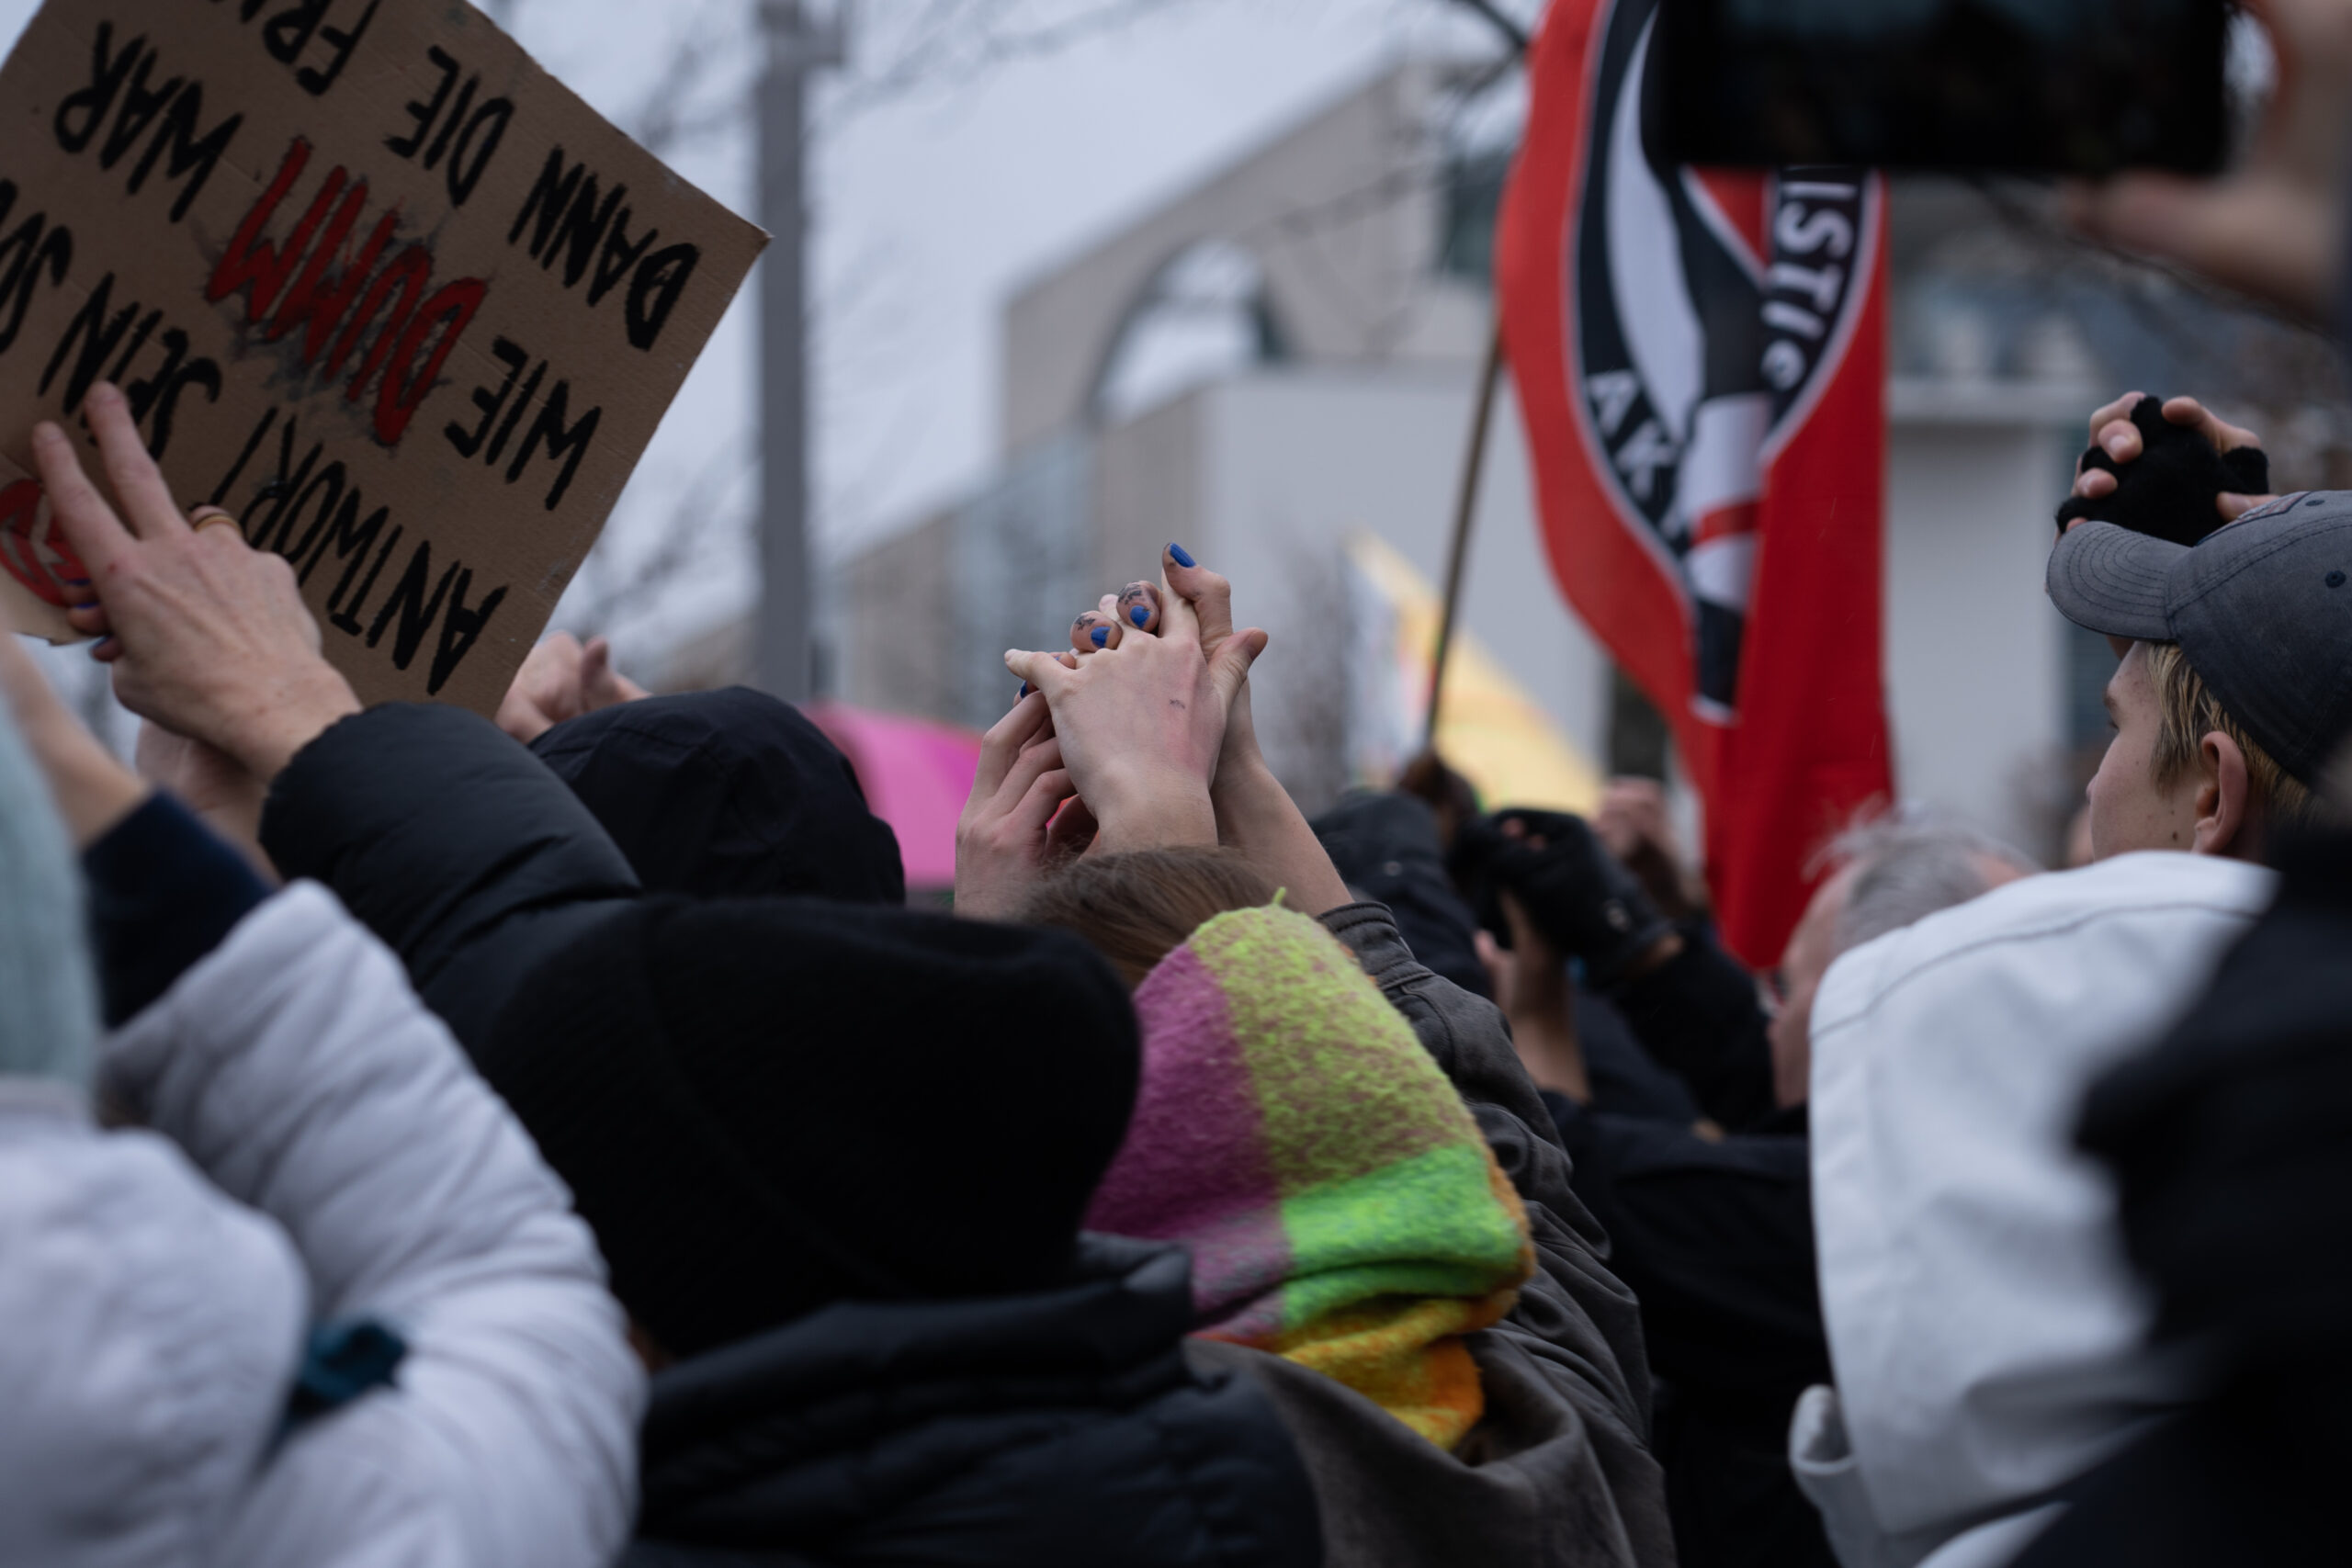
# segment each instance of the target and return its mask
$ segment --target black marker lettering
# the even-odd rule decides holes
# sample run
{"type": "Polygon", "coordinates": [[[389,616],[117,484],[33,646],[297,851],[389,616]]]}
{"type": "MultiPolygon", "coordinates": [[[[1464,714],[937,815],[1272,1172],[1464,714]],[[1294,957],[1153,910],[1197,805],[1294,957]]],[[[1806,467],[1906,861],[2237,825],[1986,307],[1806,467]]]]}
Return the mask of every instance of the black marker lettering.
{"type": "Polygon", "coordinates": [[[541,362],[533,371],[529,379],[501,428],[487,455],[486,461],[493,467],[499,462],[520,421],[536,398],[548,368],[546,362],[541,362]]]}
{"type": "Polygon", "coordinates": [[[674,244],[648,258],[639,267],[626,304],[627,333],[630,343],[641,350],[651,350],[699,261],[699,247],[689,243],[674,244]]]}
{"type": "MultiPolygon", "coordinates": [[[[480,424],[470,432],[454,420],[445,427],[445,436],[460,456],[470,460],[480,455],[491,428],[511,395],[523,368],[530,362],[526,351],[507,338],[494,339],[491,355],[507,367],[507,372],[493,396],[489,386],[477,387],[470,396],[474,406],[483,412],[480,424]]],[[[0,216],[5,216],[5,209],[0,209],[0,216]]]]}
{"type": "Polygon", "coordinates": [[[413,100],[404,106],[404,112],[416,122],[413,133],[406,137],[387,137],[386,145],[397,157],[413,159],[444,107],[458,74],[458,62],[436,46],[427,50],[427,60],[441,70],[441,79],[429,104],[413,100]]]}
{"type": "MultiPolygon", "coordinates": [[[[359,587],[357,593],[345,609],[331,615],[331,624],[355,637],[360,636],[363,629],[357,618],[387,561],[401,541],[405,525],[395,525],[378,555],[366,579],[359,587]]],[[[343,587],[339,584],[335,597],[341,597],[343,587]]]]}
{"type": "Polygon", "coordinates": [[[397,615],[400,626],[394,639],[392,662],[404,672],[412,663],[424,636],[436,619],[459,569],[456,562],[446,569],[427,597],[426,584],[431,579],[431,542],[420,539],[401,578],[371,625],[367,639],[368,647],[376,649],[397,615]]]}
{"type": "Polygon", "coordinates": [[[358,571],[366,563],[368,552],[389,519],[389,507],[378,507],[360,522],[361,499],[356,489],[345,497],[334,521],[300,567],[297,577],[304,583],[332,548],[338,559],[349,562],[326,604],[333,615],[358,571]]]}
{"type": "Polygon", "coordinates": [[[116,275],[108,272],[92,290],[61,338],[40,381],[39,391],[47,396],[60,371],[79,347],[68,382],[63,410],[69,415],[78,410],[90,387],[96,382],[107,360],[112,357],[141,309],[135,302],[108,317],[116,275]]]}
{"type": "MultiPolygon", "coordinates": [[[[0,355],[11,348],[20,333],[35,289],[45,266],[52,287],[62,283],[72,260],[73,242],[69,230],[49,227],[45,212],[28,217],[0,243],[0,306],[6,310],[5,323],[0,323],[0,355]]],[[[11,214],[17,191],[12,183],[0,179],[0,224],[11,214]]]]}
{"type": "Polygon", "coordinates": [[[478,609],[468,610],[464,602],[474,574],[469,569],[460,572],[443,619],[439,646],[429,671],[427,695],[437,694],[472,648],[504,598],[508,590],[503,586],[487,592],[478,609]]]}
{"type": "Polygon", "coordinates": [[[450,155],[447,179],[453,204],[461,208],[467,203],[503,138],[515,112],[512,101],[502,97],[488,100],[469,118],[450,155]]]}
{"type": "Polygon", "coordinates": [[[549,458],[564,457],[564,465],[545,501],[545,510],[555,511],[568,490],[600,423],[602,407],[591,408],[568,428],[563,422],[568,412],[570,382],[560,381],[554,387],[507,473],[508,483],[517,482],[544,441],[549,458]]]}
{"type": "Polygon", "coordinates": [[[102,126],[124,81],[146,47],[143,35],[130,40],[119,52],[108,53],[115,34],[111,24],[101,20],[96,28],[93,44],[93,64],[90,84],[65,96],[60,102],[52,124],[59,144],[69,153],[85,152],[102,126]]]}
{"type": "Polygon", "coordinates": [[[280,412],[278,406],[271,405],[255,427],[235,462],[210,493],[208,503],[216,506],[225,506],[228,496],[250,462],[255,452],[275,425],[280,412]]]}
{"type": "Polygon", "coordinates": [[[424,161],[424,167],[429,171],[437,169],[452,141],[472,107],[473,100],[479,86],[479,77],[469,79],[465,84],[458,102],[444,123],[439,134],[424,161]]]}

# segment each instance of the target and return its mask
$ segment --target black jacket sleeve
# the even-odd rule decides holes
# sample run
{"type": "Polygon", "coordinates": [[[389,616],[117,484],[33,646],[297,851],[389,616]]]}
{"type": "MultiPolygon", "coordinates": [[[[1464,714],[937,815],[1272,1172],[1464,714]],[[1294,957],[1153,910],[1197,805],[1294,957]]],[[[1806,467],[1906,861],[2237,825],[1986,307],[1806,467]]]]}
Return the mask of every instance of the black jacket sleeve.
{"type": "Polygon", "coordinates": [[[1360,903],[1329,912],[1322,919],[1402,1015],[1460,1094],[1525,1206],[1538,1266],[1510,1316],[1470,1340],[1488,1394],[1488,1420],[1465,1444],[1462,1458],[1492,1461],[1525,1434],[1553,1427],[1566,1410],[1608,1492],[1634,1562],[1670,1562],[1673,1554],[1660,1472],[1648,1447],[1652,1394],[1639,1309],[1632,1292],[1608,1268],[1609,1240],[1569,1186],[1569,1161],[1556,1139],[1548,1111],[1521,1066],[1501,1012],[1416,962],[1385,907],[1360,903]]]}
{"type": "Polygon", "coordinates": [[[525,749],[477,715],[439,705],[386,705],[341,721],[306,747],[274,784],[262,818],[262,844],[285,877],[319,880],[401,957],[424,999],[469,1046],[479,1044],[515,985],[537,963],[637,896],[638,884],[626,859],[569,788],[525,749]]]}
{"type": "Polygon", "coordinates": [[[1544,1275],[1562,1287],[1555,1309],[1531,1290],[1513,1317],[1563,1310],[1587,1321],[1577,1337],[1600,1354],[1589,1357],[1589,1372],[1631,1430],[1646,1432],[1650,1393],[1639,1314],[1633,1294],[1607,1269],[1608,1238],[1569,1186],[1569,1166],[1544,1106],[1510,1044],[1508,1025],[1492,1003],[1470,996],[1415,961],[1384,906],[1361,903],[1331,911],[1322,918],[1415,1030],[1418,1036],[1459,1092],[1527,1209],[1544,1275]]]}
{"type": "Polygon", "coordinates": [[[163,996],[184,973],[208,955],[270,891],[248,863],[171,796],[158,792],[86,850],[82,860],[89,894],[89,921],[107,1027],[119,1027],[163,996]]]}
{"type": "Polygon", "coordinates": [[[1315,819],[1311,827],[1355,897],[1385,906],[1416,960],[1472,995],[1487,998],[1491,984],[1476,949],[1476,918],[1450,882],[1434,815],[1422,801],[1397,792],[1359,792],[1315,819]]]}
{"type": "Polygon", "coordinates": [[[1654,971],[1619,987],[1610,995],[1647,1052],[1688,1084],[1706,1114],[1725,1129],[1742,1131],[1766,1121],[1777,1111],[1768,1024],[1750,974],[1702,931],[1685,927],[1683,952],[1654,971]]]}

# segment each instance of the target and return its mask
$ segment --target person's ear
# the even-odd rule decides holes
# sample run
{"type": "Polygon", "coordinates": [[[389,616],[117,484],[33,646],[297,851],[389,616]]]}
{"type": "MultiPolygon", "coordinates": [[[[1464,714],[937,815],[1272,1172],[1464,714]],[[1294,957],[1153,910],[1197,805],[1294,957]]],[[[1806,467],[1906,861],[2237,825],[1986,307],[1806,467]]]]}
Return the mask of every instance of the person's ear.
{"type": "Polygon", "coordinates": [[[2192,852],[2212,855],[2231,855],[2250,851],[2251,782],[2243,750],[2228,734],[2216,730],[2203,737],[2199,757],[2201,779],[2196,797],[2197,818],[2192,852]]]}

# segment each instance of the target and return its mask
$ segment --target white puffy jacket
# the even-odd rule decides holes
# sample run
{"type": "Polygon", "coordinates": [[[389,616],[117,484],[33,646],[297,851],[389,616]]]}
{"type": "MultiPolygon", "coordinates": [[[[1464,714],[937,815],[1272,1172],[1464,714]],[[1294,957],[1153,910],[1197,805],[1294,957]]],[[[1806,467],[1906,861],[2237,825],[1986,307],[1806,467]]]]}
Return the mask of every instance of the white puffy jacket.
{"type": "Polygon", "coordinates": [[[1814,1009],[1810,1127],[1822,1303],[1838,1390],[1813,1389],[1799,1404],[1790,1440],[1799,1482],[1820,1508],[1844,1568],[1975,1568],[2008,1562],[2052,1517],[2045,1498],[2116,1447],[2172,1394],[2172,1382],[2142,1348],[2151,1305],[2123,1255],[2107,1175],[2073,1145],[2082,1098],[2102,1070],[2153,1042],[2205,989],[2225,950],[2269,903],[2275,878],[2259,867],[2182,853],[2147,853],[2019,882],[1855,950],[1832,966],[1814,1009]]]}
{"type": "Polygon", "coordinates": [[[522,1130],[416,998],[397,961],[323,890],[305,884],[274,897],[104,1049],[104,1087],[153,1131],[103,1133],[73,1091],[19,1081],[0,1086],[0,1565],[344,1568],[360,1563],[603,1568],[624,1544],[634,1512],[634,1439],[644,1388],[591,1235],[522,1130]],[[287,1430],[283,1417],[311,1324],[363,1315],[386,1321],[408,1342],[395,1385],[287,1430]]]}

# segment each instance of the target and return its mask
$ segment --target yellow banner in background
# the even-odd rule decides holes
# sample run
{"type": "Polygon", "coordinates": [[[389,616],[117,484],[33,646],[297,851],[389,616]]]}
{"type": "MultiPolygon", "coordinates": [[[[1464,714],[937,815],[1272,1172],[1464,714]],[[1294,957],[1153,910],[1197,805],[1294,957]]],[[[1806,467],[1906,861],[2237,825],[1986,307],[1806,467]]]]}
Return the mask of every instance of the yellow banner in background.
{"type": "MultiPolygon", "coordinates": [[[[1437,746],[1445,761],[1471,782],[1487,807],[1526,807],[1590,814],[1598,808],[1604,787],[1600,771],[1466,628],[1458,628],[1447,672],[1437,746]]],[[[1360,669],[1365,688],[1358,693],[1360,746],[1354,762],[1363,783],[1388,786],[1418,747],[1426,722],[1429,673],[1442,608],[1432,585],[1394,547],[1374,535],[1359,533],[1348,541],[1348,561],[1359,592],[1360,669]]]]}

